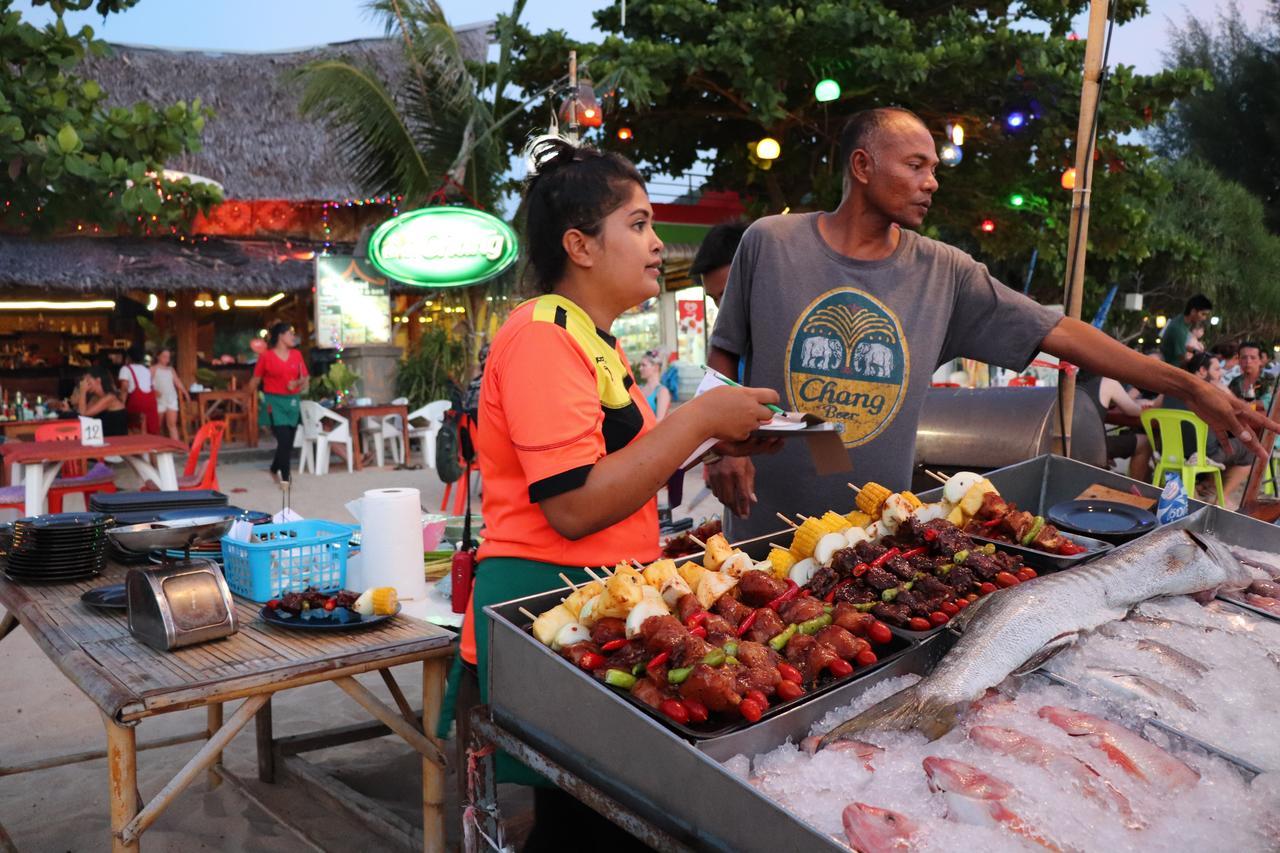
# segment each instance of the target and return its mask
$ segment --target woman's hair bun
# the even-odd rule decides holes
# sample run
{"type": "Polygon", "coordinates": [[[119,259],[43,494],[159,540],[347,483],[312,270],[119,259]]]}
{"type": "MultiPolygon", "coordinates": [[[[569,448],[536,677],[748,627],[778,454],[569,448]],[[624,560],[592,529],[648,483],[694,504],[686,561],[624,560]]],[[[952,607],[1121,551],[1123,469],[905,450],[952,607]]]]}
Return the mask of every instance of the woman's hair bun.
{"type": "Polygon", "coordinates": [[[576,161],[581,150],[575,143],[557,134],[547,134],[532,139],[525,148],[524,156],[527,166],[527,181],[547,174],[576,161]]]}

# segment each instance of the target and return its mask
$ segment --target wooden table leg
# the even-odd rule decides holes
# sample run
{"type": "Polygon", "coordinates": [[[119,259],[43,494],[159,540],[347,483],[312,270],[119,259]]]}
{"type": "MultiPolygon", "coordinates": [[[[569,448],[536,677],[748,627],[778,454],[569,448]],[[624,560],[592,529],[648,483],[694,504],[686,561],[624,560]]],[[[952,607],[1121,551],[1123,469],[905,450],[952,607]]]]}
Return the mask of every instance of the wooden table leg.
{"type": "Polygon", "coordinates": [[[360,417],[353,413],[349,422],[349,430],[352,442],[353,467],[356,472],[363,469],[363,453],[361,433],[359,427],[360,417]]]}
{"type": "MultiPolygon", "coordinates": [[[[212,738],[223,725],[223,707],[221,703],[212,703],[207,706],[207,739],[212,738]]],[[[217,769],[222,766],[222,753],[217,753],[212,764],[208,768],[206,777],[208,790],[212,790],[221,784],[221,778],[217,769]]]]}
{"type": "MultiPolygon", "coordinates": [[[[425,757],[422,761],[423,785],[423,844],[425,853],[436,853],[445,849],[444,820],[443,807],[446,769],[425,757]]],[[[439,657],[423,661],[423,729],[430,740],[440,746],[440,742],[435,737],[435,730],[440,713],[445,689],[445,679],[449,657],[439,657]]]]}
{"type": "Polygon", "coordinates": [[[123,830],[134,818],[138,811],[138,801],[136,785],[136,751],[135,728],[120,725],[111,717],[103,715],[107,738],[110,811],[113,853],[137,852],[139,848],[137,841],[126,843],[123,839],[123,830]]]}
{"type": "Polygon", "coordinates": [[[0,621],[0,640],[2,640],[18,627],[18,621],[14,615],[10,612],[6,611],[0,621]]]}
{"type": "Polygon", "coordinates": [[[275,771],[275,763],[272,712],[272,705],[269,698],[255,716],[255,727],[258,768],[258,778],[265,783],[274,783],[275,771]]]}

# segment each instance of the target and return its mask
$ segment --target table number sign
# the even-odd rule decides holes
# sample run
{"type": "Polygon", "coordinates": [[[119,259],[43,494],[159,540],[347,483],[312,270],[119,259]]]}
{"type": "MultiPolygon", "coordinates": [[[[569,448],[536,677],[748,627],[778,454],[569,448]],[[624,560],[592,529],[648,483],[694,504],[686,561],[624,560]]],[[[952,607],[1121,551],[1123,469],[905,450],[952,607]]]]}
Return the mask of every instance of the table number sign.
{"type": "Polygon", "coordinates": [[[103,424],[100,419],[92,418],[81,416],[79,419],[81,427],[81,444],[87,446],[104,446],[103,424]]]}

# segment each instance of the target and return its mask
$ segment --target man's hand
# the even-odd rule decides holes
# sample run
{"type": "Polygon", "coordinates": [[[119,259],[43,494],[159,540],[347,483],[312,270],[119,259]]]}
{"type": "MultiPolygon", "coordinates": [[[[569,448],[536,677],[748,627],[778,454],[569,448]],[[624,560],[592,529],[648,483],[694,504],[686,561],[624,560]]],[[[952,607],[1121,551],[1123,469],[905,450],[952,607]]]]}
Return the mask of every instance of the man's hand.
{"type": "Polygon", "coordinates": [[[1269,456],[1259,440],[1264,429],[1280,433],[1280,423],[1271,420],[1248,404],[1226,391],[1208,382],[1202,382],[1193,397],[1187,401],[1190,408],[1208,424],[1224,448],[1230,447],[1229,437],[1235,437],[1261,459],[1267,460],[1269,456]]]}
{"type": "Polygon", "coordinates": [[[726,457],[707,465],[709,484],[714,495],[731,511],[740,518],[745,518],[749,515],[752,503],[756,501],[754,493],[754,465],[748,457],[726,457]]]}

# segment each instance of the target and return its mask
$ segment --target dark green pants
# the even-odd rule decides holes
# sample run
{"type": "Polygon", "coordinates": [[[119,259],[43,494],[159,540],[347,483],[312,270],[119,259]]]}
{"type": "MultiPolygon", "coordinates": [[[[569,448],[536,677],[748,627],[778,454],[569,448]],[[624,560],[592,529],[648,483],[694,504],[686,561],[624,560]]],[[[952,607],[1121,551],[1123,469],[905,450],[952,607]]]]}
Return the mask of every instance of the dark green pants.
{"type": "MultiPolygon", "coordinates": [[[[515,558],[499,557],[482,560],[477,564],[473,589],[473,608],[477,654],[477,665],[481,703],[489,703],[488,669],[490,620],[483,611],[485,607],[555,589],[564,589],[564,584],[558,574],[563,573],[578,585],[590,580],[583,568],[571,568],[543,562],[515,558]]],[[[450,675],[446,698],[437,730],[437,737],[446,736],[455,714],[465,714],[470,710],[456,705],[457,688],[464,673],[464,664],[460,656],[455,659],[450,675]]],[[[529,785],[548,786],[546,780],[506,754],[499,754],[496,763],[498,781],[529,785]]]]}

